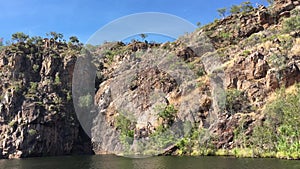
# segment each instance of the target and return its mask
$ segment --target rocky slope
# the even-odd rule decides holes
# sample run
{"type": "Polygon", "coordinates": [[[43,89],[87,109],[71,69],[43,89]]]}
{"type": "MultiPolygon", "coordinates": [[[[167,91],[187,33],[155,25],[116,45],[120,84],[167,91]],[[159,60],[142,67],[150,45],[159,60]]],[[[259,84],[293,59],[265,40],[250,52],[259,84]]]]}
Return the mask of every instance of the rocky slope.
{"type": "MultiPolygon", "coordinates": [[[[271,101],[278,89],[293,86],[300,81],[299,63],[299,1],[276,1],[272,7],[268,8],[262,6],[249,12],[236,14],[203,27],[191,34],[183,36],[173,43],[167,43],[157,46],[152,44],[138,43],[127,45],[116,43],[101,47],[94,54],[101,57],[99,61],[103,67],[99,71],[103,81],[100,85],[95,97],[95,103],[100,113],[96,114],[91,134],[95,153],[111,153],[128,155],[185,154],[189,155],[214,154],[223,154],[241,156],[266,156],[286,158],[299,158],[298,134],[291,136],[289,132],[282,136],[280,132],[282,128],[288,128],[291,133],[298,128],[299,118],[292,120],[297,125],[287,125],[280,116],[281,112],[286,119],[297,116],[300,110],[294,107],[294,115],[271,101]],[[263,127],[265,132],[274,134],[275,138],[261,136],[257,136],[263,127]],[[293,150],[281,145],[289,145],[292,141],[295,146],[293,150]],[[274,117],[269,114],[279,112],[274,117]],[[270,109],[273,105],[277,110],[270,109]],[[274,145],[271,149],[267,144],[274,145]]],[[[298,96],[297,93],[286,98],[298,96]]]]}
{"type": "Polygon", "coordinates": [[[4,48],[1,52],[1,72],[0,143],[0,157],[7,158],[83,153],[89,153],[93,150],[96,154],[111,153],[130,156],[171,154],[180,155],[206,155],[210,154],[261,157],[300,158],[299,109],[300,88],[297,84],[300,80],[300,15],[299,1],[294,0],[276,1],[272,7],[266,8],[262,6],[247,13],[234,14],[198,29],[193,33],[185,35],[174,42],[161,44],[139,42],[125,43],[107,43],[98,47],[89,47],[80,54],[81,45],[51,41],[20,42],[4,48]]]}

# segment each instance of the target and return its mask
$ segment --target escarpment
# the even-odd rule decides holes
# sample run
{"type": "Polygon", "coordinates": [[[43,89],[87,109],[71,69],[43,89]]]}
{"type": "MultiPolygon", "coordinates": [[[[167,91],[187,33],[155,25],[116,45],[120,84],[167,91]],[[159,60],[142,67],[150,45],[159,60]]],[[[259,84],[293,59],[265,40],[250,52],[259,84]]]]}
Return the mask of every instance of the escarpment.
{"type": "Polygon", "coordinates": [[[114,154],[129,156],[144,155],[229,155],[253,157],[273,157],[299,159],[299,117],[300,47],[299,16],[300,12],[299,1],[293,0],[277,1],[270,7],[260,6],[247,12],[237,13],[204,26],[171,42],[161,44],[135,41],[127,44],[120,42],[109,42],[99,46],[84,46],[76,41],[67,43],[58,41],[53,38],[21,41],[5,47],[1,50],[0,61],[1,74],[0,135],[0,158],[13,158],[81,153],[114,154]]]}

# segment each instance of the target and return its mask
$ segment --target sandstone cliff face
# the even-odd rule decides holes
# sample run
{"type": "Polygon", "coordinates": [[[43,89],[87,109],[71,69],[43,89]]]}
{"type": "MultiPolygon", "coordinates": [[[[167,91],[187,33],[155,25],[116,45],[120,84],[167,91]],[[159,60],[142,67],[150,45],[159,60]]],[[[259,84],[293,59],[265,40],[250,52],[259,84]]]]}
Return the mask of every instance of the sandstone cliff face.
{"type": "Polygon", "coordinates": [[[46,47],[41,44],[34,44],[21,42],[12,45],[4,49],[1,54],[1,76],[0,131],[0,157],[5,158],[12,158],[51,155],[59,155],[77,153],[91,153],[91,149],[89,139],[82,130],[77,120],[72,101],[71,84],[72,76],[77,54],[80,49],[71,49],[65,44],[57,42],[51,47],[46,47]]]}
{"type": "MultiPolygon", "coordinates": [[[[298,30],[292,31],[285,31],[287,19],[298,15],[299,5],[298,1],[276,1],[272,8],[260,7],[248,13],[232,15],[226,18],[205,26],[191,34],[179,38],[176,42],[159,45],[135,43],[128,45],[113,44],[108,49],[114,53],[112,57],[106,55],[103,49],[97,52],[103,57],[99,60],[103,66],[99,73],[103,78],[95,97],[95,103],[99,112],[96,116],[91,134],[95,153],[111,153],[132,155],[141,154],[145,155],[162,154],[178,154],[183,151],[178,149],[178,142],[186,137],[195,130],[204,130],[208,132],[195,144],[208,144],[208,139],[216,149],[233,149],[241,146],[241,141],[236,133],[242,123],[245,137],[251,137],[254,128],[265,118],[262,112],[270,96],[281,87],[288,87],[300,82],[298,30]],[[165,135],[162,137],[155,137],[158,135],[165,135]],[[163,142],[164,138],[170,142],[163,142]],[[169,115],[162,116],[163,112],[169,115]],[[172,109],[172,113],[167,111],[172,109]],[[153,145],[153,140],[157,145],[153,145]]],[[[190,152],[197,152],[194,148],[190,148],[190,152]]]]}
{"type": "Polygon", "coordinates": [[[231,45],[237,45],[239,41],[240,41],[249,37],[253,34],[265,30],[269,28],[273,25],[279,25],[282,18],[291,16],[291,12],[295,7],[299,5],[299,1],[295,0],[279,0],[274,2],[273,7],[268,8],[261,6],[257,8],[250,12],[243,14],[234,14],[227,17],[219,21],[217,21],[204,27],[203,30],[206,31],[208,37],[212,39],[212,41],[217,48],[226,46],[231,45]]]}
{"type": "MultiPolygon", "coordinates": [[[[185,48],[179,51],[173,51],[173,49],[164,50],[155,44],[145,44],[146,47],[139,46],[139,42],[128,46],[122,46],[125,52],[115,56],[112,63],[108,62],[105,57],[99,60],[103,63],[104,67],[101,71],[104,80],[100,85],[95,97],[95,102],[99,112],[94,120],[94,124],[91,134],[95,153],[114,153],[118,154],[129,153],[128,155],[138,154],[150,155],[163,153],[165,147],[171,144],[161,145],[156,147],[150,137],[160,127],[161,129],[178,128],[177,133],[173,133],[174,137],[179,138],[185,133],[179,126],[187,122],[193,123],[201,121],[198,114],[198,108],[192,99],[192,95],[197,98],[201,95],[196,89],[196,83],[194,73],[185,67],[186,63],[179,58],[183,55],[187,59],[193,55],[191,52],[189,55],[185,48]],[[153,151],[149,154],[146,153],[149,149],[153,151]],[[124,132],[128,130],[133,133],[124,132]],[[165,111],[165,114],[158,113],[165,111]],[[170,69],[173,65],[174,69],[170,69]],[[180,113],[176,113],[177,109],[180,113]],[[131,48],[131,45],[136,47],[131,48]]],[[[169,142],[175,143],[174,139],[169,142]]]]}
{"type": "Polygon", "coordinates": [[[180,38],[176,42],[162,44],[138,42],[134,42],[126,45],[120,42],[105,44],[79,56],[80,46],[58,42],[52,43],[16,43],[1,51],[0,60],[1,73],[0,136],[0,158],[9,158],[80,153],[89,153],[93,150],[96,154],[111,153],[130,156],[135,155],[184,154],[200,155],[209,154],[206,149],[223,149],[227,151],[244,146],[245,138],[250,139],[254,136],[254,128],[265,122],[266,118],[263,112],[270,98],[278,88],[292,86],[300,81],[300,32],[293,27],[293,19],[299,17],[299,1],[294,0],[278,1],[270,8],[260,7],[248,13],[235,14],[206,26],[180,38]],[[242,131],[242,139],[238,133],[242,131]]]}

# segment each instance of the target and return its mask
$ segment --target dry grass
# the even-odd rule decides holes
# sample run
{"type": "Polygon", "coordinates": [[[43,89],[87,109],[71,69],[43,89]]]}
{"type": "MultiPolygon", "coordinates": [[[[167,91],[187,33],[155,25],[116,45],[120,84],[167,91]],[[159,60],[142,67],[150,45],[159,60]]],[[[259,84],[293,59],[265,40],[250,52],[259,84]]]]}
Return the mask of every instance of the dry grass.
{"type": "Polygon", "coordinates": [[[262,47],[265,51],[269,51],[271,48],[275,48],[280,46],[277,44],[275,44],[271,41],[265,41],[267,42],[262,43],[259,45],[258,45],[257,49],[261,49],[262,47]]]}
{"type": "Polygon", "coordinates": [[[292,49],[293,50],[291,50],[293,55],[300,56],[300,38],[297,38],[295,43],[292,49]]]}
{"type": "MultiPolygon", "coordinates": [[[[277,92],[272,92],[268,97],[267,99],[266,97],[266,103],[270,103],[277,99],[278,99],[278,97],[277,92]]],[[[293,85],[285,89],[285,93],[288,94],[296,94],[297,90],[296,84],[293,85]]],[[[263,110],[265,109],[265,105],[262,109],[263,110]]]]}

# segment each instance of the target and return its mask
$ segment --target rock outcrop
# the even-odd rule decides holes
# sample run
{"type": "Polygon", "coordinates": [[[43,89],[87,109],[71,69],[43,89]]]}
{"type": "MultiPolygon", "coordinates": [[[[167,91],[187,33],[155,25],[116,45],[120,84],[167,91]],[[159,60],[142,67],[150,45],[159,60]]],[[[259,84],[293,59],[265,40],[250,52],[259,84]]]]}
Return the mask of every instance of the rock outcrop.
{"type": "Polygon", "coordinates": [[[38,44],[25,43],[21,42],[7,47],[1,52],[1,77],[2,81],[1,85],[0,122],[0,156],[3,158],[15,158],[36,156],[59,155],[78,153],[92,153],[90,141],[82,129],[77,120],[72,101],[71,84],[73,71],[77,56],[70,54],[63,55],[68,52],[77,52],[81,50],[78,46],[74,49],[69,48],[64,44],[59,42],[55,42],[56,46],[64,48],[60,51],[53,48],[44,47],[38,44]]]}
{"type": "Polygon", "coordinates": [[[290,11],[299,6],[299,1],[295,0],[279,0],[274,2],[273,6],[269,8],[263,7],[265,6],[260,6],[252,11],[248,12],[244,14],[233,14],[221,20],[217,20],[212,24],[205,26],[204,29],[208,37],[212,39],[212,41],[216,47],[224,47],[229,45],[236,44],[241,40],[247,38],[253,34],[261,31],[266,30],[272,26],[278,24],[282,18],[289,17],[290,15],[290,11]]]}
{"type": "MultiPolygon", "coordinates": [[[[256,123],[262,119],[261,112],[268,100],[269,96],[281,87],[288,87],[300,82],[299,65],[299,58],[289,52],[297,43],[295,33],[285,33],[280,27],[286,18],[292,17],[298,1],[276,2],[270,9],[262,6],[247,13],[235,14],[206,26],[190,34],[179,38],[176,42],[159,45],[154,45],[135,43],[119,48],[110,48],[112,53],[116,53],[112,64],[104,57],[100,62],[104,65],[103,69],[99,70],[104,78],[96,95],[96,102],[99,112],[97,118],[106,128],[94,127],[92,131],[92,139],[94,143],[94,149],[96,153],[111,153],[135,155],[140,154],[176,154],[179,147],[175,140],[179,140],[192,130],[207,130],[213,145],[218,149],[232,149],[240,146],[241,142],[237,137],[236,131],[243,125],[243,130],[247,136],[250,136],[256,123]],[[173,132],[174,138],[168,135],[169,143],[157,148],[151,144],[151,139],[155,138],[156,143],[162,141],[154,135],[163,135],[169,131],[173,132]],[[120,118],[127,122],[125,128],[133,133],[131,134],[125,133],[119,123],[120,118]],[[182,82],[186,79],[182,77],[197,79],[198,84],[194,85],[192,81],[182,82]],[[167,57],[174,65],[165,63],[167,57]],[[171,110],[175,114],[163,114],[171,110]],[[100,131],[104,131],[105,137],[101,137],[100,131]],[[192,73],[183,74],[184,70],[192,73]],[[183,128],[189,124],[190,128],[183,128]],[[155,108],[161,106],[161,109],[155,108]]],[[[202,141],[207,142],[208,138],[205,136],[202,141]]]]}
{"type": "Polygon", "coordinates": [[[261,124],[265,119],[263,111],[275,91],[283,87],[288,88],[300,82],[300,73],[299,30],[291,23],[290,19],[299,19],[299,1],[295,0],[276,1],[270,8],[261,6],[248,12],[234,14],[198,29],[193,33],[184,36],[175,41],[162,44],[135,41],[128,44],[120,42],[104,44],[90,51],[82,50],[87,55],[79,54],[82,46],[77,44],[57,42],[53,39],[36,42],[18,42],[1,50],[0,59],[1,94],[0,113],[0,158],[12,158],[80,153],[85,153],[131,155],[204,154],[206,149],[221,149],[227,151],[242,147],[244,140],[251,138],[255,127],[261,124]],[[75,109],[81,111],[76,116],[75,109]],[[243,138],[238,137],[242,134],[243,138]]]}

